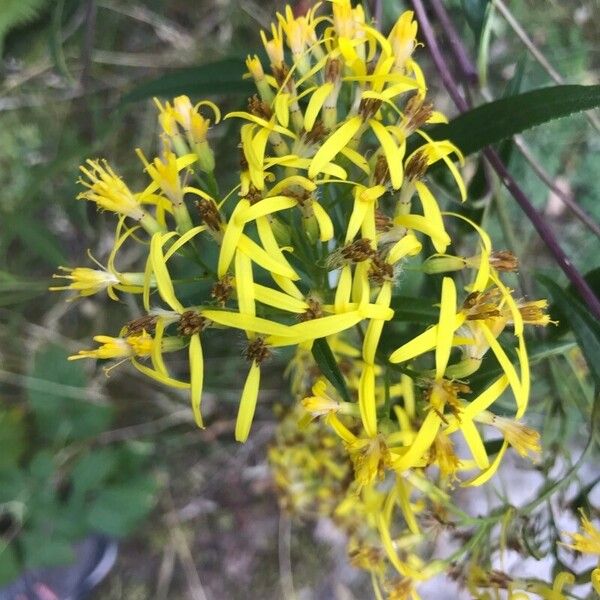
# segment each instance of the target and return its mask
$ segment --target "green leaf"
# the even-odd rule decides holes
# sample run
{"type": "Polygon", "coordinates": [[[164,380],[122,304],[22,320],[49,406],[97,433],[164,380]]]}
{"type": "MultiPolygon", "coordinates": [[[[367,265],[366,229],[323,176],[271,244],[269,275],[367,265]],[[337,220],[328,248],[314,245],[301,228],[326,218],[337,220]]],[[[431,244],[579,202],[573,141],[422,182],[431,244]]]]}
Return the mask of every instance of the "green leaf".
{"type": "Polygon", "coordinates": [[[139,478],[122,485],[115,485],[102,490],[91,506],[87,516],[88,526],[99,532],[120,537],[129,534],[150,511],[154,503],[154,498],[156,487],[154,480],[149,478],[139,478]]]}
{"type": "Polygon", "coordinates": [[[391,300],[390,306],[394,311],[394,315],[391,321],[404,321],[412,323],[431,324],[437,322],[439,318],[439,310],[432,305],[437,301],[421,298],[398,295],[394,295],[391,300]]]}
{"type": "Polygon", "coordinates": [[[0,585],[4,585],[10,583],[17,578],[20,572],[19,563],[14,549],[14,545],[6,545],[0,538],[0,585]]]}
{"type": "Polygon", "coordinates": [[[435,139],[450,139],[466,156],[531,128],[578,112],[592,109],[600,106],[600,85],[561,85],[531,91],[497,100],[477,107],[455,118],[447,124],[436,125],[427,132],[435,139]]]}
{"type": "Polygon", "coordinates": [[[252,79],[243,79],[243,75],[247,71],[243,58],[231,57],[214,62],[191,68],[180,69],[145,82],[135,87],[123,97],[122,104],[133,102],[155,96],[164,97],[172,97],[182,94],[194,96],[202,96],[220,94],[250,94],[255,89],[252,79]]]}
{"type": "MultiPolygon", "coordinates": [[[[564,354],[575,346],[575,343],[571,341],[559,341],[545,342],[528,342],[528,351],[529,361],[532,365],[553,356],[559,356],[564,354]]],[[[474,394],[480,393],[483,389],[503,373],[502,369],[489,353],[485,358],[481,367],[469,380],[469,385],[474,394]]],[[[514,353],[506,352],[515,364],[519,361],[514,353]]],[[[504,349],[508,351],[509,347],[504,349]]]]}
{"type": "Polygon", "coordinates": [[[475,36],[477,42],[479,41],[485,22],[490,0],[461,0],[463,11],[468,24],[475,36]]]}
{"type": "Polygon", "coordinates": [[[351,398],[346,385],[345,380],[337,364],[336,360],[326,339],[320,338],[314,341],[312,348],[312,354],[318,366],[322,373],[334,387],[345,402],[350,402],[351,398]]]}
{"type": "Polygon", "coordinates": [[[48,0],[3,0],[0,12],[0,57],[2,54],[2,48],[6,34],[12,29],[18,26],[23,25],[35,19],[41,12],[49,2],[48,0]]]}
{"type": "Polygon", "coordinates": [[[117,451],[109,448],[91,450],[78,460],[71,473],[73,488],[74,493],[80,495],[92,489],[101,487],[103,483],[115,470],[117,466],[118,456],[117,451]]]}
{"type": "Polygon", "coordinates": [[[45,439],[60,441],[67,439],[82,439],[99,433],[105,429],[111,419],[111,407],[88,402],[85,391],[86,377],[81,363],[67,361],[67,353],[61,346],[49,345],[40,349],[35,357],[33,367],[27,382],[28,399],[33,412],[38,430],[45,439]]]}
{"type": "Polygon", "coordinates": [[[74,553],[70,541],[54,536],[48,536],[47,532],[40,529],[30,531],[26,531],[19,536],[23,551],[25,564],[29,567],[55,566],[67,564],[74,559],[74,553]]]}
{"type": "Polygon", "coordinates": [[[25,440],[25,426],[23,420],[23,412],[14,408],[4,410],[0,412],[0,470],[17,464],[23,453],[26,447],[25,440]]]}
{"type": "Polygon", "coordinates": [[[579,301],[576,296],[565,290],[548,277],[539,275],[538,279],[548,290],[555,304],[561,311],[570,326],[581,349],[590,371],[597,385],[600,385],[600,324],[579,301]]]}

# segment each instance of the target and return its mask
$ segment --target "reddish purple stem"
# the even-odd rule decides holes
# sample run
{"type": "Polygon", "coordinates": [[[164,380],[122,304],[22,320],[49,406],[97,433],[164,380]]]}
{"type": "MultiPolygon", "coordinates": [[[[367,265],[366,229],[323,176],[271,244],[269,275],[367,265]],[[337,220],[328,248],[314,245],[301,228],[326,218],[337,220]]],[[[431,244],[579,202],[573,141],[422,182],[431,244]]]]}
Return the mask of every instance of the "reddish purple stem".
{"type": "MultiPolygon", "coordinates": [[[[488,161],[529,219],[562,270],[583,299],[594,316],[600,320],[600,301],[581,274],[574,266],[559,244],[553,232],[546,222],[544,218],[535,208],[527,196],[510,174],[507,168],[493,148],[489,147],[482,152],[488,161]]],[[[422,0],[411,0],[422,32],[435,65],[447,90],[460,112],[466,112],[469,108],[469,103],[461,94],[457,85],[453,78],[440,48],[423,4],[422,0]]],[[[467,63],[471,63],[465,50],[463,54],[467,59],[467,63]]]]}

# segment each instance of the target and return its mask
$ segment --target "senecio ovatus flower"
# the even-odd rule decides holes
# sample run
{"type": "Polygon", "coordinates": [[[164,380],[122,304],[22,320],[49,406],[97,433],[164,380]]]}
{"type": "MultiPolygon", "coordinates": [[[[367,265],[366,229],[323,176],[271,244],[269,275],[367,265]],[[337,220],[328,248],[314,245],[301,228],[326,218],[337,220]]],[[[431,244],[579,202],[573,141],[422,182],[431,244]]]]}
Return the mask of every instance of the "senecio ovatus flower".
{"type": "MultiPolygon", "coordinates": [[[[117,216],[117,235],[106,266],[66,268],[61,276],[72,282],[60,287],[87,296],[106,290],[113,301],[118,294],[139,294],[144,313],[120,328],[118,337],[97,336],[100,347],[71,357],[124,360],[149,377],[175,389],[188,390],[196,424],[203,428],[204,345],[212,330],[233,330],[245,343],[235,438],[242,443],[248,438],[259,398],[261,372],[279,347],[296,349],[288,369],[304,427],[324,428],[348,460],[340,470],[320,452],[317,465],[300,467],[313,453],[271,454],[279,470],[278,486],[295,485],[284,471],[288,464],[314,480],[319,465],[347,483],[353,492],[335,502],[337,516],[362,514],[368,527],[354,535],[354,561],[371,571],[377,591],[393,598],[416,597],[415,584],[439,572],[443,565],[427,563],[412,549],[423,540],[423,513],[426,505],[445,499],[444,485],[480,485],[493,476],[509,446],[525,457],[540,450],[538,434],[522,422],[529,399],[530,381],[524,326],[549,324],[545,300],[522,300],[501,279],[517,267],[517,259],[509,251],[495,251],[485,229],[458,213],[443,211],[427,176],[433,164],[448,170],[462,202],[468,198],[461,172],[462,153],[450,140],[434,140],[423,127],[447,120],[428,102],[426,80],[413,55],[417,45],[417,25],[410,10],[401,15],[387,37],[350,0],[333,0],[296,17],[289,6],[261,36],[269,63],[250,55],[245,63],[257,89],[246,109],[229,113],[223,120],[238,120],[240,166],[233,189],[221,194],[215,172],[220,160],[211,145],[212,130],[222,126],[219,108],[208,100],[195,103],[184,95],[167,102],[156,101],[161,141],[159,156],[148,158],[137,149],[143,168],[136,193],[105,160],[89,160],[82,168],[82,198],[117,216]],[[415,323],[400,329],[395,321],[406,308],[400,275],[408,263],[440,289],[437,319],[428,327],[415,323]],[[500,374],[473,393],[468,382],[484,360],[496,364],[500,374]],[[131,245],[145,258],[138,271],[120,272],[115,266],[131,245]],[[494,404],[508,391],[514,399],[514,417],[495,415],[494,404]],[[339,374],[322,372],[311,351],[323,352],[339,364],[339,374]],[[175,373],[167,358],[180,350],[187,352],[188,373],[175,373]],[[501,436],[500,450],[490,456],[483,441],[485,432],[501,436]],[[453,240],[447,225],[461,223],[475,233],[453,240]],[[196,296],[182,282],[208,282],[196,296]],[[469,454],[458,456],[456,440],[463,438],[469,454]],[[464,276],[460,285],[449,275],[457,272],[464,276]],[[396,528],[396,515],[406,529],[396,528]]],[[[310,485],[302,484],[285,502],[290,506],[307,506],[310,485]]]]}

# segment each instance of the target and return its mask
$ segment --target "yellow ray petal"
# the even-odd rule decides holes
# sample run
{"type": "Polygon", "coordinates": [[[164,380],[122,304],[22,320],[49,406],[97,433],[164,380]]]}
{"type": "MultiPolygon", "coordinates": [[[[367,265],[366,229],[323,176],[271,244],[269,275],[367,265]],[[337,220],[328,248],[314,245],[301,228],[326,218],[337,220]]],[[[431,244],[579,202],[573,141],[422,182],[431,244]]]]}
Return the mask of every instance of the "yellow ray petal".
{"type": "MultiPolygon", "coordinates": [[[[441,231],[445,233],[445,229],[438,203],[434,196],[427,187],[421,181],[416,181],[414,185],[416,189],[422,205],[425,218],[428,220],[437,231],[441,231]]],[[[436,243],[437,238],[433,240],[436,251],[441,253],[445,252],[446,245],[436,243]]]]}
{"type": "Polygon", "coordinates": [[[472,420],[461,415],[460,424],[460,429],[478,468],[482,470],[487,469],[490,465],[488,457],[480,434],[472,420]]]}
{"type": "Polygon", "coordinates": [[[204,427],[200,409],[203,386],[203,356],[200,338],[199,334],[197,333],[190,336],[189,355],[191,390],[191,402],[195,421],[199,428],[204,427]]]}
{"type": "Polygon", "coordinates": [[[403,179],[403,154],[391,135],[381,123],[374,119],[370,119],[369,124],[373,132],[379,141],[385,156],[388,166],[392,187],[396,190],[401,187],[403,179]]]}
{"type": "Polygon", "coordinates": [[[251,239],[244,234],[242,234],[238,241],[238,248],[251,258],[253,262],[259,265],[268,271],[298,281],[299,277],[287,262],[280,251],[276,254],[270,251],[268,252],[251,239]],[[281,262],[282,257],[285,262],[281,262]]]}
{"type": "Polygon", "coordinates": [[[348,143],[355,135],[359,130],[362,124],[361,116],[352,117],[345,122],[328,138],[317,152],[313,158],[308,171],[309,178],[314,179],[321,172],[323,167],[333,159],[348,143]]]}
{"type": "Polygon", "coordinates": [[[448,277],[443,277],[442,289],[439,321],[435,355],[436,373],[436,380],[442,380],[447,366],[451,351],[454,333],[457,297],[455,284],[452,278],[448,277]]]}
{"type": "Polygon", "coordinates": [[[289,338],[294,335],[291,327],[277,323],[273,321],[250,315],[242,314],[236,312],[210,309],[201,310],[201,315],[217,324],[237,329],[245,330],[264,335],[271,335],[285,338],[289,338]]]}
{"type": "Polygon", "coordinates": [[[425,234],[431,238],[435,246],[441,253],[445,252],[446,247],[450,244],[451,240],[447,233],[443,227],[440,229],[439,225],[429,222],[424,216],[409,214],[411,215],[399,215],[394,218],[394,223],[410,229],[415,229],[425,234]]]}
{"type": "Polygon", "coordinates": [[[176,380],[142,364],[134,358],[131,358],[132,363],[136,369],[145,375],[165,385],[178,389],[190,389],[190,383],[176,380]]]}
{"type": "Polygon", "coordinates": [[[333,89],[334,87],[333,83],[326,83],[318,88],[312,95],[305,110],[304,119],[304,127],[306,131],[311,131],[325,101],[333,89]]]}
{"type": "Polygon", "coordinates": [[[431,410],[427,415],[412,444],[406,453],[394,461],[393,465],[394,469],[400,473],[415,466],[421,459],[431,446],[443,421],[435,411],[431,410]]]}
{"type": "Polygon", "coordinates": [[[291,208],[297,205],[297,200],[287,196],[275,196],[273,197],[264,198],[255,204],[250,206],[243,211],[237,212],[236,217],[238,223],[245,224],[258,218],[283,210],[291,208]]]}
{"type": "Polygon", "coordinates": [[[503,349],[498,342],[493,334],[485,323],[481,322],[479,325],[490,348],[493,352],[507,377],[514,394],[517,406],[520,412],[524,412],[524,405],[526,407],[527,399],[524,395],[524,391],[516,371],[513,365],[503,349]]]}
{"type": "Polygon", "coordinates": [[[312,206],[315,217],[319,226],[320,237],[319,238],[322,242],[328,241],[334,237],[334,227],[330,217],[323,207],[318,202],[314,201],[312,206]]]}
{"type": "Polygon", "coordinates": [[[163,243],[175,235],[175,231],[165,235],[158,233],[152,236],[150,247],[150,256],[152,263],[152,269],[155,276],[157,288],[162,299],[175,312],[181,313],[185,310],[176,297],[171,278],[166,265],[162,251],[163,243]]]}
{"type": "Polygon", "coordinates": [[[239,312],[245,315],[255,315],[255,308],[252,265],[250,258],[242,251],[238,249],[235,255],[235,282],[238,305],[239,312]]]}
{"type": "Polygon", "coordinates": [[[252,423],[255,411],[260,383],[260,367],[254,360],[251,366],[243,389],[237,416],[235,431],[235,440],[244,443],[248,437],[252,423]]]}
{"type": "Polygon", "coordinates": [[[375,371],[372,365],[366,364],[363,368],[359,385],[359,407],[361,419],[367,436],[374,437],[377,435],[377,422],[376,409],[375,386],[375,371]]]}
{"type": "Polygon", "coordinates": [[[254,295],[256,300],[262,303],[291,313],[300,314],[304,312],[309,308],[307,303],[303,300],[298,298],[271,288],[254,283],[254,295]]]}
{"type": "Polygon", "coordinates": [[[419,253],[422,249],[422,245],[413,233],[408,233],[391,248],[388,254],[387,261],[390,264],[394,264],[406,256],[413,256],[419,253]]]}
{"type": "MultiPolygon", "coordinates": [[[[363,359],[366,363],[374,364],[376,351],[378,346],[384,324],[384,321],[379,319],[371,319],[365,334],[362,351],[363,359]]],[[[376,301],[377,305],[388,308],[391,300],[391,282],[384,282],[376,301]]]]}
{"type": "Polygon", "coordinates": [[[249,208],[250,202],[246,199],[241,199],[234,209],[228,224],[226,226],[221,245],[217,270],[219,278],[224,277],[227,272],[232,261],[241,236],[242,237],[243,223],[238,222],[236,216],[249,208]]]}
{"type": "Polygon", "coordinates": [[[347,304],[349,303],[352,286],[352,273],[350,265],[346,265],[341,268],[339,279],[337,285],[334,303],[336,313],[341,313],[347,310],[347,304]]]}
{"type": "Polygon", "coordinates": [[[488,468],[472,479],[461,484],[462,487],[483,485],[496,473],[509,444],[505,441],[494,460],[488,468]]]}

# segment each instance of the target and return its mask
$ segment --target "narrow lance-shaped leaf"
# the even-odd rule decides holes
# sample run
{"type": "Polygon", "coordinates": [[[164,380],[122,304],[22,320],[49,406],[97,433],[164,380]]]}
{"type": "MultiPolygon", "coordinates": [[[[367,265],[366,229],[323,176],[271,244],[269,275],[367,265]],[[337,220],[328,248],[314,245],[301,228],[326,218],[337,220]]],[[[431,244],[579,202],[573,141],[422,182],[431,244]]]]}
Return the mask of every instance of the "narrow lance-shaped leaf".
{"type": "MultiPolygon", "coordinates": [[[[579,112],[593,109],[600,106],[600,85],[559,85],[530,91],[484,104],[462,114],[446,124],[439,124],[432,127],[428,132],[431,137],[438,140],[449,138],[466,156],[498,142],[539,125],[579,112]]],[[[411,148],[406,152],[411,152],[415,148],[411,148]]]]}
{"type": "Polygon", "coordinates": [[[234,94],[250,94],[254,88],[253,80],[242,78],[246,70],[244,59],[231,57],[195,67],[180,69],[145,82],[135,87],[123,97],[122,104],[140,100],[154,96],[171,97],[181,94],[197,95],[234,94]]]}
{"type": "Polygon", "coordinates": [[[333,386],[343,399],[344,401],[349,402],[351,399],[343,376],[338,366],[330,346],[325,338],[319,338],[314,341],[312,348],[312,354],[319,368],[323,374],[333,386]]]}
{"type": "Polygon", "coordinates": [[[541,275],[537,278],[549,291],[556,306],[560,308],[570,326],[581,349],[596,384],[600,387],[600,364],[599,360],[600,354],[600,324],[579,301],[575,296],[564,290],[549,278],[541,275]]]}

